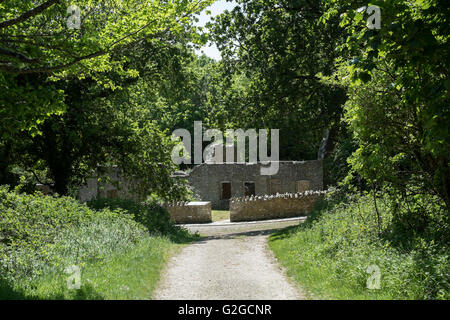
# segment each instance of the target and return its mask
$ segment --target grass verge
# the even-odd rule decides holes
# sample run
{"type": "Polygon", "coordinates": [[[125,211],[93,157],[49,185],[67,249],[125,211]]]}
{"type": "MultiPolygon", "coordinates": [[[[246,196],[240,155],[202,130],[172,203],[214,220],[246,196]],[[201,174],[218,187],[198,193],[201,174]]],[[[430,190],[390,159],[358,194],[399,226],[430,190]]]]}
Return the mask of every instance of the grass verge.
{"type": "Polygon", "coordinates": [[[91,208],[68,197],[51,197],[38,194],[28,195],[9,192],[7,188],[0,186],[0,299],[150,299],[158,281],[160,273],[169,256],[184,244],[198,239],[199,235],[192,235],[187,230],[174,225],[168,213],[154,202],[136,203],[129,200],[103,199],[91,204],[91,208]]]}
{"type": "Polygon", "coordinates": [[[270,236],[269,245],[276,257],[286,269],[287,273],[314,298],[327,299],[361,299],[365,300],[378,299],[450,299],[449,281],[450,269],[448,244],[432,241],[419,237],[414,238],[394,233],[388,210],[381,200],[377,205],[384,224],[378,232],[375,210],[372,202],[366,197],[362,197],[356,202],[338,205],[328,209],[325,203],[302,225],[285,229],[270,236]]]}
{"type": "Polygon", "coordinates": [[[161,237],[149,237],[133,247],[128,251],[115,254],[103,261],[88,262],[81,267],[80,278],[80,288],[69,289],[67,283],[74,274],[59,272],[45,275],[36,279],[26,288],[13,288],[0,283],[0,299],[36,299],[81,300],[144,300],[151,299],[154,290],[160,278],[161,271],[170,257],[180,249],[182,245],[173,243],[169,239],[161,237]]]}

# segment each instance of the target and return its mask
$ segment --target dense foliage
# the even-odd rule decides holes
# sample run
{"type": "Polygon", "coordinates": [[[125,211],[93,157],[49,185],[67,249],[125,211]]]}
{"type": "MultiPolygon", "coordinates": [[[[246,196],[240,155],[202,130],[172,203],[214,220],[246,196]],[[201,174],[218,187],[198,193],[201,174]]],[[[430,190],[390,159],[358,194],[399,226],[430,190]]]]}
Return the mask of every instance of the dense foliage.
{"type": "Polygon", "coordinates": [[[116,87],[114,79],[101,77],[98,73],[115,72],[122,77],[128,78],[137,76],[136,69],[126,67],[130,60],[125,54],[146,42],[173,41],[177,36],[198,43],[201,39],[192,23],[193,16],[212,1],[171,1],[167,2],[117,1],[108,2],[100,1],[70,1],[64,0],[34,1],[4,1],[0,5],[0,15],[3,19],[0,23],[0,78],[2,110],[1,124],[9,129],[1,133],[2,137],[18,129],[33,129],[35,121],[43,118],[50,113],[63,110],[62,105],[64,91],[55,90],[50,81],[75,76],[79,78],[94,78],[107,87],[116,87]],[[73,18],[74,12],[68,8],[74,4],[80,9],[79,28],[70,28],[69,18],[73,18]],[[29,83],[29,79],[39,77],[39,83],[29,83]]]}
{"type": "Polygon", "coordinates": [[[338,27],[339,19],[333,18],[325,25],[317,24],[318,20],[325,11],[328,1],[309,1],[239,0],[236,8],[219,16],[210,27],[212,36],[222,53],[223,75],[227,78],[228,84],[223,102],[230,119],[230,125],[246,128],[280,128],[280,155],[284,160],[315,159],[323,136],[326,129],[331,130],[327,152],[331,151],[338,134],[341,130],[340,119],[342,112],[342,105],[345,100],[345,91],[338,83],[321,83],[319,75],[331,75],[335,69],[334,61],[338,54],[334,48],[344,39],[345,33],[338,27]]]}
{"type": "Polygon", "coordinates": [[[56,298],[60,290],[67,290],[64,279],[68,277],[64,271],[69,267],[75,265],[81,268],[91,268],[95,265],[101,265],[126,252],[136,250],[145,244],[150,254],[162,255],[166,254],[158,248],[157,243],[161,241],[166,248],[168,243],[158,238],[163,237],[179,242],[189,241],[191,237],[188,232],[173,225],[167,212],[155,204],[140,204],[129,201],[102,200],[96,203],[97,208],[109,205],[112,209],[93,210],[71,198],[65,197],[57,198],[39,195],[20,195],[14,192],[8,192],[7,187],[0,187],[0,297],[10,299],[12,294],[38,295],[34,298],[45,298],[34,290],[55,280],[58,284],[57,290],[46,292],[48,298],[56,298]]]}
{"type": "Polygon", "coordinates": [[[0,3],[0,11],[6,20],[0,23],[0,165],[0,184],[16,185],[20,177],[16,168],[33,175],[33,181],[49,185],[60,195],[68,195],[71,188],[84,182],[87,177],[106,172],[112,165],[119,165],[126,178],[140,177],[138,191],[144,195],[154,193],[167,198],[182,198],[186,191],[171,180],[170,175],[175,169],[170,160],[171,142],[166,133],[147,116],[150,110],[129,101],[130,92],[136,92],[136,82],[144,82],[147,88],[172,81],[182,73],[180,63],[186,55],[191,55],[192,47],[205,40],[193,23],[195,15],[212,1],[179,1],[148,3],[136,1],[105,3],[101,1],[82,1],[69,3],[65,1],[47,1],[33,8],[34,2],[26,1],[20,3],[0,3]],[[81,9],[81,28],[68,30],[66,11],[69,5],[78,5],[81,9]]]}
{"type": "MultiPolygon", "coordinates": [[[[287,268],[287,272],[292,276],[315,297],[338,299],[450,299],[450,286],[449,279],[450,267],[448,246],[449,224],[436,223],[429,226],[425,232],[429,238],[411,236],[408,230],[396,230],[391,228],[391,223],[394,218],[391,212],[389,199],[379,199],[377,209],[370,195],[348,198],[343,202],[334,195],[329,197],[313,214],[312,218],[301,226],[271,236],[270,245],[277,257],[287,268]],[[372,287],[371,291],[368,286],[377,284],[377,281],[368,283],[368,279],[379,276],[379,287],[372,287]],[[376,209],[384,222],[379,230],[376,209]],[[436,234],[440,235],[441,239],[436,239],[436,234]]],[[[430,210],[440,210],[435,207],[430,210]]]]}
{"type": "MultiPolygon", "coordinates": [[[[6,188],[32,194],[37,182],[49,186],[61,196],[73,195],[89,176],[103,177],[117,165],[125,177],[137,181],[135,191],[144,198],[153,196],[165,201],[187,198],[189,194],[183,181],[170,178],[178,168],[171,161],[172,131],[181,127],[193,132],[194,121],[202,121],[205,128],[280,129],[280,160],[317,160],[319,147],[324,158],[325,186],[337,186],[345,196],[328,202],[341,204],[321,211],[322,216],[278,242],[281,256],[286,244],[302,255],[299,277],[307,271],[317,275],[316,281],[342,288],[354,296],[364,296],[362,280],[366,261],[372,261],[382,268],[386,278],[383,290],[368,294],[372,298],[448,298],[448,264],[450,186],[449,93],[450,8],[444,0],[383,1],[345,0],[237,0],[234,10],[222,13],[207,25],[208,33],[195,26],[196,15],[214,1],[111,1],[16,0],[0,2],[0,184],[9,186],[0,189],[0,257],[6,283],[22,278],[26,287],[47,268],[52,272],[60,272],[63,264],[113,255],[113,247],[142,253],[139,243],[150,234],[169,235],[174,242],[188,235],[173,226],[166,213],[154,202],[135,203],[127,200],[98,199],[89,204],[93,210],[66,197],[46,197],[8,192],[6,188]],[[222,61],[196,55],[193,49],[210,39],[222,52],[222,61]],[[81,28],[68,28],[69,4],[81,7],[81,28]],[[369,4],[380,7],[380,29],[368,28],[369,4]],[[114,236],[124,241],[115,245],[114,236]],[[76,255],[69,248],[78,248],[76,255]]],[[[345,298],[346,293],[337,290],[335,296],[345,298]]]]}
{"type": "MultiPolygon", "coordinates": [[[[345,69],[353,81],[349,85],[349,99],[346,105],[346,120],[359,146],[351,160],[353,169],[377,189],[389,183],[406,197],[413,197],[417,194],[432,194],[440,197],[448,209],[450,204],[449,181],[449,156],[450,144],[448,130],[450,126],[449,115],[449,52],[449,28],[450,10],[443,1],[435,0],[405,2],[401,1],[373,2],[381,7],[382,27],[378,30],[371,30],[366,27],[367,13],[349,10],[341,15],[342,19],[341,25],[350,36],[341,47],[343,53],[347,54],[353,58],[345,69]]],[[[346,6],[355,9],[354,1],[332,1],[327,17],[337,14],[339,9],[346,6]]]]}
{"type": "Polygon", "coordinates": [[[144,226],[151,234],[168,236],[174,242],[185,241],[191,237],[186,230],[175,226],[168,213],[167,210],[162,207],[155,201],[148,200],[144,202],[136,202],[132,200],[120,199],[99,199],[88,202],[88,206],[96,210],[101,210],[106,208],[112,210],[122,209],[127,213],[133,215],[133,219],[144,226]]]}

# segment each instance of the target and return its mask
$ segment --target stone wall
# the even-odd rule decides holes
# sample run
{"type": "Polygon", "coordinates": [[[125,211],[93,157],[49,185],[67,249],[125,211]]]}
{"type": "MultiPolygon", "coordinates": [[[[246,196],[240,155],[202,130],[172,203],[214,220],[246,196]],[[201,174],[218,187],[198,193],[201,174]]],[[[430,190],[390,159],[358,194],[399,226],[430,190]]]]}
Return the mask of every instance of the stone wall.
{"type": "Polygon", "coordinates": [[[82,202],[86,202],[94,199],[101,198],[114,198],[127,199],[142,200],[133,190],[133,183],[121,176],[120,171],[117,167],[112,169],[109,175],[108,182],[104,181],[98,181],[98,177],[95,176],[87,179],[86,184],[80,187],[78,191],[78,199],[82,202]]]}
{"type": "Polygon", "coordinates": [[[286,218],[302,216],[309,214],[317,202],[327,191],[306,191],[306,192],[290,194],[280,194],[273,196],[262,196],[239,198],[233,198],[230,202],[230,222],[248,221],[265,220],[269,219],[286,218]]]}
{"type": "Polygon", "coordinates": [[[179,224],[200,223],[207,223],[212,222],[211,207],[211,202],[178,202],[176,203],[163,205],[169,212],[171,217],[174,222],[179,224]]]}
{"type": "Polygon", "coordinates": [[[189,183],[198,199],[205,201],[210,201],[213,209],[221,209],[225,210],[229,209],[229,199],[223,199],[222,195],[223,183],[231,183],[231,197],[243,197],[245,183],[254,183],[255,195],[260,196],[280,193],[294,193],[309,190],[321,190],[323,187],[323,172],[322,161],[315,160],[311,161],[279,161],[279,170],[276,175],[268,176],[261,175],[260,171],[262,164],[234,163],[212,164],[206,163],[196,166],[189,174],[188,179],[189,183]]]}

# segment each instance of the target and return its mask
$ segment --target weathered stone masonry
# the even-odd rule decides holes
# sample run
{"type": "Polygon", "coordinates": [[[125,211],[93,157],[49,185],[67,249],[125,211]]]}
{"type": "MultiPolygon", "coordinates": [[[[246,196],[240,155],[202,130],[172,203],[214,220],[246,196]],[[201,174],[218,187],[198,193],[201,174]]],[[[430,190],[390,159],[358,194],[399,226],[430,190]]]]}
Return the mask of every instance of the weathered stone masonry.
{"type": "Polygon", "coordinates": [[[211,211],[211,202],[178,202],[171,204],[167,204],[164,206],[168,211],[172,219],[175,223],[183,224],[192,223],[207,223],[212,222],[211,211]]]}
{"type": "Polygon", "coordinates": [[[80,187],[78,193],[78,199],[82,202],[86,202],[94,199],[103,198],[110,198],[133,199],[137,201],[144,200],[140,196],[133,191],[133,181],[126,180],[120,173],[120,168],[114,167],[109,174],[110,182],[99,182],[97,176],[92,177],[87,179],[86,184],[80,187]]]}
{"type": "MultiPolygon", "coordinates": [[[[317,193],[310,193],[311,189],[317,191],[323,189],[323,174],[322,161],[318,160],[311,161],[279,161],[279,170],[276,175],[268,176],[261,175],[261,163],[255,164],[241,163],[205,163],[194,167],[190,173],[176,172],[173,177],[187,179],[198,200],[207,202],[166,206],[172,217],[178,223],[200,223],[211,222],[211,209],[230,209],[230,217],[231,221],[246,221],[299,216],[308,214],[319,197],[317,193]],[[233,201],[230,208],[230,201],[233,197],[233,201]]],[[[131,190],[131,184],[120,176],[117,168],[110,176],[112,181],[121,182],[121,188],[117,188],[113,183],[99,184],[96,178],[89,179],[87,185],[80,189],[80,201],[87,201],[97,197],[122,198],[138,198],[131,190]]]]}
{"type": "Polygon", "coordinates": [[[309,214],[317,202],[327,191],[306,191],[301,193],[280,194],[275,196],[262,196],[239,198],[235,198],[231,199],[230,208],[230,222],[248,221],[263,220],[281,218],[286,218],[302,216],[309,214]]]}
{"type": "Polygon", "coordinates": [[[308,190],[323,190],[323,172],[322,161],[318,160],[312,161],[280,161],[278,174],[271,176],[264,176],[260,174],[261,163],[255,164],[224,163],[220,164],[210,163],[205,163],[194,167],[187,178],[197,198],[203,201],[211,201],[212,209],[221,209],[226,210],[230,208],[229,199],[253,195],[257,196],[281,194],[286,193],[296,193],[308,190]]]}

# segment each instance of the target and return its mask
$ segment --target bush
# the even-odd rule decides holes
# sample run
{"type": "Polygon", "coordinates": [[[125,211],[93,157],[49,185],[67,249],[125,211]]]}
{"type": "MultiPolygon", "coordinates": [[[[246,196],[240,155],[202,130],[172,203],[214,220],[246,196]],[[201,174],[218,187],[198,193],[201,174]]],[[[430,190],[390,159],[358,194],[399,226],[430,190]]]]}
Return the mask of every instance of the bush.
{"type": "Polygon", "coordinates": [[[130,200],[118,200],[104,199],[90,203],[91,208],[71,198],[44,196],[40,194],[26,195],[8,191],[8,187],[0,187],[0,299],[148,299],[157,282],[161,269],[173,249],[177,248],[170,239],[180,242],[185,242],[194,239],[187,230],[175,226],[170,220],[169,214],[154,202],[136,203],[130,200]],[[68,275],[66,271],[69,266],[78,266],[83,276],[81,289],[71,291],[67,286],[68,275]]]}
{"type": "MultiPolygon", "coordinates": [[[[103,199],[89,203],[92,208],[69,197],[52,197],[39,194],[29,195],[8,191],[8,186],[0,187],[0,296],[10,297],[13,292],[34,292],[33,288],[41,286],[43,277],[54,281],[52,277],[63,278],[67,267],[74,265],[81,267],[96,264],[100,266],[113,258],[119,261],[121,253],[131,252],[146,240],[148,255],[152,254],[153,250],[147,247],[152,243],[161,243],[157,238],[170,243],[166,238],[176,242],[186,242],[195,238],[186,230],[175,226],[171,220],[168,212],[154,202],[138,203],[131,200],[103,199]]],[[[159,260],[164,253],[162,250],[155,250],[159,260]]],[[[156,257],[146,257],[155,262],[156,257]]]]}
{"type": "Polygon", "coordinates": [[[123,214],[123,210],[109,210],[95,211],[73,199],[68,197],[55,197],[43,196],[38,193],[31,195],[19,194],[15,192],[8,192],[7,187],[0,187],[0,243],[9,248],[28,248],[35,249],[51,243],[62,230],[79,226],[97,219],[117,219],[120,217],[125,217],[131,222],[133,217],[127,217],[123,214]]]}
{"type": "MultiPolygon", "coordinates": [[[[429,237],[429,232],[418,234],[399,233],[395,227],[397,222],[390,201],[387,197],[378,199],[376,208],[371,195],[364,196],[348,196],[346,202],[336,204],[331,197],[324,201],[309,220],[297,228],[275,234],[271,238],[270,244],[276,255],[287,268],[289,273],[300,283],[315,294],[324,297],[342,299],[450,299],[449,279],[450,271],[448,244],[429,237]],[[367,285],[370,274],[367,268],[374,264],[380,271],[381,289],[368,290],[367,285]]],[[[430,231],[433,224],[429,224],[430,231]]]]}
{"type": "Polygon", "coordinates": [[[29,287],[36,278],[45,274],[63,272],[66,267],[75,264],[82,265],[94,260],[101,260],[113,253],[128,249],[141,240],[148,238],[149,234],[145,228],[119,209],[112,211],[108,209],[97,211],[92,210],[73,199],[65,197],[57,198],[39,195],[20,195],[14,192],[8,192],[6,187],[0,187],[0,272],[2,280],[23,288],[29,287]]]}
{"type": "Polygon", "coordinates": [[[150,233],[154,235],[161,235],[169,237],[173,242],[183,242],[190,241],[198,236],[192,236],[187,230],[177,226],[174,223],[170,218],[168,211],[162,207],[154,200],[142,202],[136,202],[132,200],[122,199],[107,199],[106,198],[89,201],[88,206],[96,210],[108,208],[112,210],[120,209],[124,212],[133,216],[135,220],[145,226],[150,233]]]}

